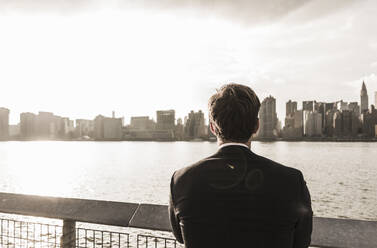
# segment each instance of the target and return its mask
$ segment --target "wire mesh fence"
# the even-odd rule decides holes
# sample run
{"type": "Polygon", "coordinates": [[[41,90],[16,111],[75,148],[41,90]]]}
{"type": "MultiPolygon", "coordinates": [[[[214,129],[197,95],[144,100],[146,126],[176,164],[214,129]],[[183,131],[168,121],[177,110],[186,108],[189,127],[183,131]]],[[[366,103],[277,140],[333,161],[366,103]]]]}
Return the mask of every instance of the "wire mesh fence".
{"type": "MultiPolygon", "coordinates": [[[[0,219],[0,248],[48,248],[63,247],[62,244],[63,226],[54,224],[32,222],[12,219],[0,219]]],[[[175,239],[171,238],[140,234],[132,235],[128,233],[124,232],[109,231],[84,228],[76,228],[76,234],[75,247],[78,248],[178,248],[182,247],[175,239]],[[134,240],[131,240],[131,236],[133,236],[134,240]]]]}
{"type": "Polygon", "coordinates": [[[113,248],[126,248],[130,247],[130,235],[127,233],[114,232],[98,230],[91,229],[77,228],[76,231],[76,247],[79,248],[108,248],[106,247],[113,248]]]}
{"type": "Polygon", "coordinates": [[[159,237],[148,235],[143,235],[139,234],[138,236],[137,234],[137,248],[178,248],[183,247],[174,239],[163,237],[159,237]]]}
{"type": "Polygon", "coordinates": [[[62,226],[48,224],[29,222],[7,219],[0,219],[1,223],[0,230],[0,244],[1,248],[5,247],[14,248],[22,247],[29,248],[39,248],[60,247],[60,239],[62,235],[62,226]]]}

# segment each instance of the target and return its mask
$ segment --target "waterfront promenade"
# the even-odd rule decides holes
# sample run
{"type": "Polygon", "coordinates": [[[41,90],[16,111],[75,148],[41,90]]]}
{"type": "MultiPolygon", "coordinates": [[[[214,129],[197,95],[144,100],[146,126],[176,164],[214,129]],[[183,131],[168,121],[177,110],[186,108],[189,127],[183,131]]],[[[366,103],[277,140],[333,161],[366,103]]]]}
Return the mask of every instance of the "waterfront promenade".
{"type": "MultiPolygon", "coordinates": [[[[131,203],[108,201],[87,200],[81,199],[35,196],[18,194],[0,193],[0,213],[13,214],[17,215],[17,219],[1,219],[0,243],[2,247],[61,247],[65,248],[84,247],[179,247],[175,240],[167,237],[157,237],[152,234],[146,235],[142,234],[135,237],[126,232],[114,232],[106,230],[106,226],[116,226],[124,228],[130,228],[147,229],[151,231],[171,231],[168,219],[167,206],[163,205],[131,203]],[[63,225],[51,225],[19,220],[27,216],[34,216],[61,220],[63,225]],[[77,222],[107,225],[98,230],[79,228],[75,227],[77,222]]],[[[311,247],[354,248],[377,248],[377,221],[368,221],[343,219],[314,217],[312,241],[311,247]]]]}

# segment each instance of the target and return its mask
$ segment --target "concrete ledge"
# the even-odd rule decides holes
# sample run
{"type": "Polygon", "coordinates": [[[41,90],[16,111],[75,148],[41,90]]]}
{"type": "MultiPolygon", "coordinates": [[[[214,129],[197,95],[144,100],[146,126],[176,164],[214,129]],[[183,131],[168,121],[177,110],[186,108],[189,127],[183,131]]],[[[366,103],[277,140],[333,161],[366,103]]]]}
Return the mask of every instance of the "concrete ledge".
{"type": "Polygon", "coordinates": [[[163,205],[141,204],[140,205],[136,212],[134,216],[131,220],[129,226],[132,227],[164,231],[171,231],[171,227],[170,225],[167,206],[163,205]]]}
{"type": "MultiPolygon", "coordinates": [[[[143,204],[78,199],[70,198],[48,197],[25,195],[20,194],[0,193],[0,212],[4,213],[24,215],[91,223],[127,227],[131,227],[162,231],[171,231],[168,214],[168,209],[166,205],[143,204]]],[[[312,246],[334,248],[377,248],[377,221],[369,221],[315,217],[313,223],[312,246]]]]}
{"type": "Polygon", "coordinates": [[[337,248],[377,248],[377,221],[367,221],[348,219],[341,219],[329,218],[315,217],[313,221],[313,227],[312,240],[311,245],[315,246],[337,248]]]}
{"type": "Polygon", "coordinates": [[[86,200],[82,199],[37,196],[6,193],[0,193],[0,212],[11,214],[15,214],[50,218],[66,220],[73,220],[83,222],[102,224],[127,227],[139,204],[131,203],[126,203],[107,201],[86,200]]]}

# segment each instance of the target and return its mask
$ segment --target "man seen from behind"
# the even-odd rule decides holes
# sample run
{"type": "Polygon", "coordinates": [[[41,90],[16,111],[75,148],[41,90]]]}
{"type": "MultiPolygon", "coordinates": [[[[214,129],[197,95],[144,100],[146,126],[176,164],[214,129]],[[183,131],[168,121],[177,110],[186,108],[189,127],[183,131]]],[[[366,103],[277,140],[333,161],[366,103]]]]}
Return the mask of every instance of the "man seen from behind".
{"type": "Polygon", "coordinates": [[[285,166],[256,154],[250,150],[252,135],[256,133],[259,127],[258,113],[260,106],[260,101],[252,89],[246,86],[238,84],[226,84],[209,99],[210,130],[217,136],[219,148],[215,154],[192,165],[179,170],[174,173],[171,180],[169,212],[172,229],[177,240],[188,248],[223,248],[228,247],[242,248],[246,247],[255,248],[305,248],[310,245],[312,228],[312,212],[310,195],[302,174],[299,170],[285,166]]]}

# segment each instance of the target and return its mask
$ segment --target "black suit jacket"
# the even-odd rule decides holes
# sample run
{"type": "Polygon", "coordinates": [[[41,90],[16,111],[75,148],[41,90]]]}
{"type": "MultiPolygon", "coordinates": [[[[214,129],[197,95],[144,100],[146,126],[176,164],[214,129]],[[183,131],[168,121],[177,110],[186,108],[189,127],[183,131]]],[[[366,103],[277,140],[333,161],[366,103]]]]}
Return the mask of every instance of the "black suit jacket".
{"type": "Polygon", "coordinates": [[[255,154],[245,147],[233,145],[221,148],[217,153],[192,165],[175,172],[172,177],[169,210],[171,226],[176,239],[188,248],[220,248],[224,247],[283,248],[299,248],[308,247],[311,241],[312,223],[312,212],[310,195],[302,174],[299,170],[285,166],[255,154]]]}

